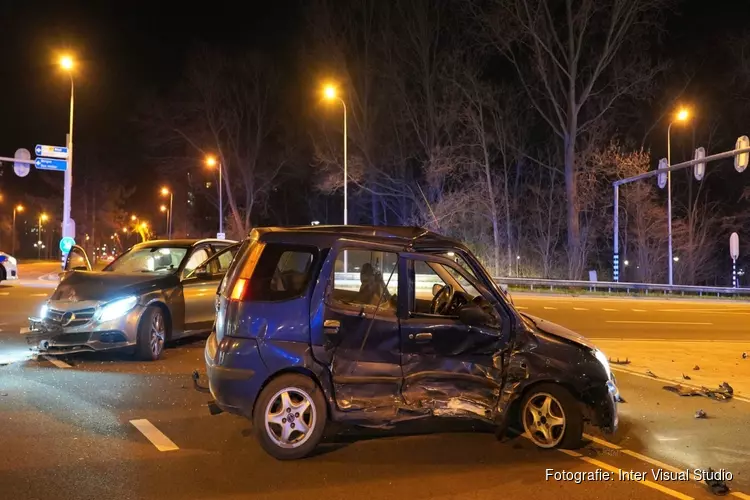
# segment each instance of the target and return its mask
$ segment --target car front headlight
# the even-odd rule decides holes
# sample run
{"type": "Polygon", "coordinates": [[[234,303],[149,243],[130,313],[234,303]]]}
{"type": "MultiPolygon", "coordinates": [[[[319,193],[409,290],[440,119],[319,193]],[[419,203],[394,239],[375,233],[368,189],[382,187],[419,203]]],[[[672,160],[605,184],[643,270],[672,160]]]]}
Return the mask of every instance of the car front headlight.
{"type": "Polygon", "coordinates": [[[608,359],[605,354],[601,351],[596,348],[593,352],[595,357],[600,363],[603,367],[606,373],[608,380],[612,380],[612,374],[608,359]]]}
{"type": "Polygon", "coordinates": [[[46,303],[42,305],[40,311],[40,318],[46,318],[48,311],[48,304],[46,303]]]}
{"type": "Polygon", "coordinates": [[[99,316],[99,321],[104,322],[116,319],[124,315],[134,308],[137,303],[137,296],[130,296],[109,302],[102,307],[99,316]]]}

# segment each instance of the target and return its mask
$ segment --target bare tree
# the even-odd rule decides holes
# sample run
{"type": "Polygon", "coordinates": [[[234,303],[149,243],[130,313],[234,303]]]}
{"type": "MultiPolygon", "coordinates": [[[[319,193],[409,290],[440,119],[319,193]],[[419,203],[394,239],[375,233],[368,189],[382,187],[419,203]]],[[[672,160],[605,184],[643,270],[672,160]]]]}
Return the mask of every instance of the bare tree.
{"type": "Polygon", "coordinates": [[[491,45],[508,58],[515,68],[532,105],[562,142],[566,191],[567,239],[569,258],[568,274],[571,278],[579,276],[585,264],[579,213],[576,158],[581,136],[606,113],[617,100],[631,94],[650,80],[658,69],[647,64],[640,51],[626,50],[638,42],[638,34],[648,18],[663,2],[651,0],[494,0],[494,16],[483,12],[479,15],[488,34],[491,45]]]}

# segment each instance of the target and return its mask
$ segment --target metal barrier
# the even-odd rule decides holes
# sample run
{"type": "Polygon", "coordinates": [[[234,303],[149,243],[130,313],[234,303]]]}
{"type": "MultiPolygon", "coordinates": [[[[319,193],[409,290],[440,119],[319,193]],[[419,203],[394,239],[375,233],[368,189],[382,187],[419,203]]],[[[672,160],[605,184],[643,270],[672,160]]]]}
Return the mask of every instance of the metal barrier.
{"type": "Polygon", "coordinates": [[[497,283],[511,287],[524,288],[531,290],[549,288],[552,292],[556,289],[579,289],[594,292],[605,292],[610,293],[621,291],[628,293],[635,292],[644,292],[647,296],[650,292],[666,294],[696,295],[701,296],[705,295],[728,296],[750,296],[750,288],[714,287],[710,287],[640,283],[614,282],[599,282],[572,280],[561,280],[526,278],[503,278],[494,278],[497,283]]]}

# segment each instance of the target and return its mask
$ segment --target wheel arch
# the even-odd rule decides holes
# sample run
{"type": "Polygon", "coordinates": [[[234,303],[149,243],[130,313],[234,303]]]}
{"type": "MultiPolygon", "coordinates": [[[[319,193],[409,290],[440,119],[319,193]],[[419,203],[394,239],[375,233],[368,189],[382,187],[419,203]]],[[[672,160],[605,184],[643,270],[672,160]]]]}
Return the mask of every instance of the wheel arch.
{"type": "Polygon", "coordinates": [[[173,320],[172,313],[169,307],[162,301],[158,299],[155,299],[146,304],[146,308],[151,307],[156,307],[160,309],[164,316],[165,321],[166,335],[166,341],[172,341],[173,325],[173,320]]]}
{"type": "Polygon", "coordinates": [[[290,374],[296,374],[308,377],[312,380],[323,395],[325,402],[326,417],[330,420],[330,410],[327,397],[320,380],[314,372],[308,368],[303,366],[290,366],[279,370],[268,376],[260,386],[255,396],[251,409],[250,418],[252,419],[255,413],[256,406],[262,392],[272,381],[282,376],[290,374]]]}

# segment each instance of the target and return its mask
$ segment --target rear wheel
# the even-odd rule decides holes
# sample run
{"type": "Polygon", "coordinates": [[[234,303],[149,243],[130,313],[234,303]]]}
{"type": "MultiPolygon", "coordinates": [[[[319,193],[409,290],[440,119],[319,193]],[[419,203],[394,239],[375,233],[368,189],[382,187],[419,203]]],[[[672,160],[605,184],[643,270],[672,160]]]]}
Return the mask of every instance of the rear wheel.
{"type": "Polygon", "coordinates": [[[143,314],[140,322],[138,328],[136,347],[136,357],[141,360],[152,361],[158,360],[161,356],[163,352],[167,333],[164,312],[157,306],[149,306],[143,314]]]}
{"type": "Polygon", "coordinates": [[[0,282],[1,282],[7,279],[6,272],[4,266],[0,265],[0,282]]]}
{"type": "Polygon", "coordinates": [[[579,403],[567,389],[557,384],[541,384],[532,389],[524,398],[521,407],[521,420],[525,431],[533,443],[542,448],[577,448],[581,443],[583,427],[583,419],[579,403]]]}
{"type": "Polygon", "coordinates": [[[302,458],[310,454],[316,447],[322,438],[327,418],[327,412],[325,400],[321,391],[315,382],[307,376],[296,374],[286,374],[271,381],[262,391],[257,401],[253,415],[253,426],[256,436],[264,450],[276,459],[289,460],[302,458]]]}

